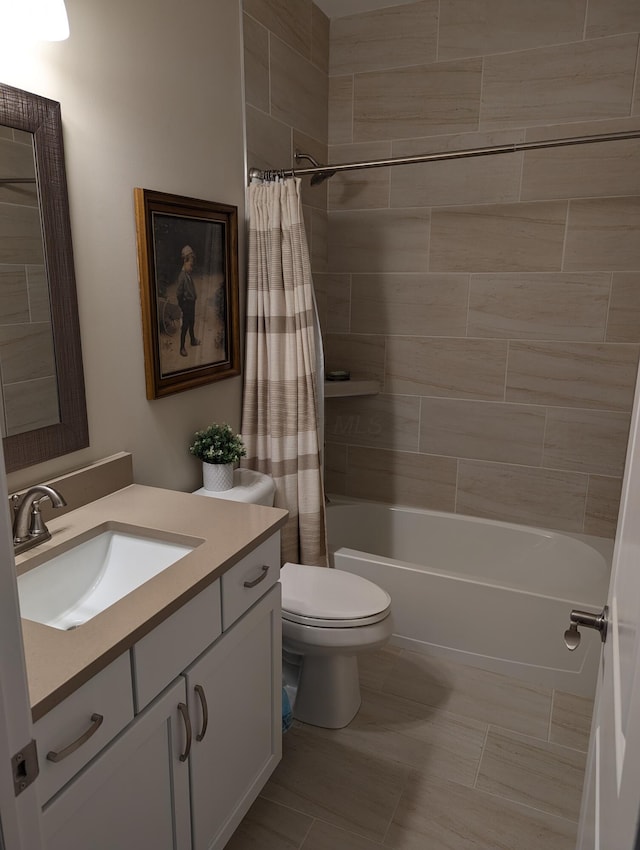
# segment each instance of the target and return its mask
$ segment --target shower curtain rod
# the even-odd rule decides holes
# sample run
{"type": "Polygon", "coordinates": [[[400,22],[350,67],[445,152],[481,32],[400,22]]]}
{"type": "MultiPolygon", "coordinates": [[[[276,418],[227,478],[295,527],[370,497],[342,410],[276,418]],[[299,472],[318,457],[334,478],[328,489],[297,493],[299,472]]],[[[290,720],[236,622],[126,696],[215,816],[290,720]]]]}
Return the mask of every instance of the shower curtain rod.
{"type": "Polygon", "coordinates": [[[299,152],[295,153],[295,160],[306,159],[313,163],[313,167],[279,170],[262,170],[252,167],[249,172],[249,179],[269,179],[276,176],[284,177],[312,175],[312,184],[320,183],[339,172],[389,166],[415,164],[424,162],[459,159],[480,156],[559,147],[610,141],[617,141],[640,138],[640,130],[526,142],[519,142],[502,145],[464,149],[457,151],[451,151],[375,160],[327,165],[320,165],[309,155],[299,152]]]}

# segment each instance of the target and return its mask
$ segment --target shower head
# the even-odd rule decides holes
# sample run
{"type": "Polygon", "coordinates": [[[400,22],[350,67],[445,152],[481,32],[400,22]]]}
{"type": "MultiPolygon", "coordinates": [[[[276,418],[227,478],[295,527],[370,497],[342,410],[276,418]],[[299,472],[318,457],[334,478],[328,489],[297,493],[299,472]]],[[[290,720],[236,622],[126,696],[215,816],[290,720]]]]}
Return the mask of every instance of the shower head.
{"type": "Polygon", "coordinates": [[[336,174],[336,170],[327,170],[316,173],[312,175],[310,181],[311,185],[318,185],[329,179],[336,174]]]}

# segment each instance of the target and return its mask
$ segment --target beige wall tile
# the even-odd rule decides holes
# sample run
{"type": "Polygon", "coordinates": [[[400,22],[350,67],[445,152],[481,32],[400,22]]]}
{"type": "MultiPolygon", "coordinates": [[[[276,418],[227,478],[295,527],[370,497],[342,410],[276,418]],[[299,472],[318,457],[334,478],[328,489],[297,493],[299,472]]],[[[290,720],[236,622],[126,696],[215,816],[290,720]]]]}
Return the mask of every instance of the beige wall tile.
{"type": "Polygon", "coordinates": [[[0,265],[0,324],[19,323],[29,322],[30,317],[26,270],[25,265],[0,265]]]}
{"type": "Polygon", "coordinates": [[[479,790],[483,790],[558,816],[577,821],[579,814],[585,763],[584,753],[495,728],[490,728],[482,758],[476,786],[479,790]]]}
{"type": "Polygon", "coordinates": [[[314,3],[312,3],[312,13],[311,30],[312,34],[311,49],[311,58],[313,63],[326,73],[328,73],[329,65],[330,33],[330,23],[329,19],[321,9],[314,3]]]}
{"type": "MultiPolygon", "coordinates": [[[[3,164],[2,168],[4,177],[35,178],[35,164],[32,146],[32,136],[29,136],[29,144],[14,140],[11,128],[7,128],[7,138],[0,139],[0,160],[3,164]]],[[[35,184],[0,184],[0,203],[15,204],[21,206],[37,206],[37,189],[35,184]]]]}
{"type": "MultiPolygon", "coordinates": [[[[634,131],[640,129],[640,119],[629,116],[624,117],[582,121],[567,123],[562,123],[528,127],[523,131],[526,141],[554,140],[568,138],[573,138],[583,136],[634,131]]],[[[603,142],[606,146],[609,142],[603,142]]]]}
{"type": "Polygon", "coordinates": [[[292,135],[290,127],[259,110],[247,105],[246,110],[247,134],[247,156],[249,168],[254,167],[262,169],[281,168],[288,167],[292,159],[292,135]]]}
{"type": "Polygon", "coordinates": [[[582,40],[584,24],[586,0],[558,0],[550,4],[506,3],[501,0],[440,0],[440,11],[438,51],[439,60],[512,51],[582,40]]]}
{"type": "Polygon", "coordinates": [[[581,343],[544,342],[510,342],[506,397],[508,401],[624,411],[629,411],[632,405],[638,357],[638,347],[634,345],[616,345],[581,343]]]}
{"type": "Polygon", "coordinates": [[[482,62],[476,59],[434,64],[356,75],[354,82],[354,141],[365,141],[422,136],[440,133],[451,133],[477,129],[480,104],[480,87],[482,72],[482,62]]]}
{"type": "Polygon", "coordinates": [[[566,202],[551,201],[523,204],[482,205],[444,209],[436,209],[432,212],[430,262],[430,271],[467,271],[471,272],[510,271],[560,271],[567,206],[566,202]]]}
{"type": "Polygon", "coordinates": [[[385,341],[383,336],[359,334],[328,334],[325,339],[325,371],[350,370],[352,379],[376,380],[382,382],[384,375],[385,341]]]}
{"type": "Polygon", "coordinates": [[[604,341],[610,285],[610,275],[603,273],[553,274],[536,273],[520,274],[471,275],[470,286],[468,332],[470,336],[557,340],[604,341]]]}
{"type": "Polygon", "coordinates": [[[348,449],[346,492],[349,496],[395,504],[448,511],[454,511],[457,463],[455,459],[411,452],[381,450],[350,445],[348,449]]]}
{"type": "MultiPolygon", "coordinates": [[[[342,173],[338,172],[329,182],[328,203],[329,210],[352,209],[385,208],[389,207],[389,190],[390,176],[388,168],[375,168],[342,173]]],[[[386,142],[330,146],[329,159],[331,163],[339,163],[386,159],[391,156],[391,142],[386,142]]]]}
{"type": "MultiPolygon", "coordinates": [[[[293,151],[310,155],[319,163],[326,163],[328,158],[328,145],[293,129],[293,151]]],[[[327,183],[311,185],[311,176],[303,176],[301,186],[303,204],[307,204],[318,209],[326,211],[327,207],[327,183]]],[[[306,160],[297,160],[293,159],[293,167],[303,167],[312,165],[306,160]]]]}
{"type": "Polygon", "coordinates": [[[606,340],[610,342],[620,342],[635,343],[640,342],[640,272],[630,272],[628,273],[614,273],[612,277],[612,286],[607,325],[606,340]]]}
{"type": "Polygon", "coordinates": [[[3,402],[7,436],[60,423],[60,418],[57,380],[56,376],[12,384],[6,384],[3,388],[3,402]]]}
{"type": "Polygon", "coordinates": [[[385,392],[431,396],[493,400],[502,400],[504,396],[504,383],[507,349],[507,343],[503,341],[468,339],[399,337],[390,337],[387,342],[387,351],[385,373],[385,392]]]}
{"type": "Polygon", "coordinates": [[[435,454],[479,459],[537,466],[541,465],[545,424],[545,409],[533,406],[449,399],[422,398],[421,406],[419,451],[435,454]]]}
{"type": "Polygon", "coordinates": [[[325,489],[328,494],[346,494],[347,446],[328,442],[325,445],[324,459],[325,477],[325,489]]]}
{"type": "Polygon", "coordinates": [[[328,274],[316,273],[314,277],[314,286],[320,314],[321,326],[324,334],[335,333],[335,334],[348,333],[350,329],[350,308],[351,276],[347,274],[328,274]],[[320,301],[324,304],[320,312],[320,301]]]}
{"type": "Polygon", "coordinates": [[[593,38],[620,33],[637,32],[640,28],[640,5],[634,0],[589,0],[586,27],[586,38],[593,38]]]}
{"type": "Polygon", "coordinates": [[[484,66],[480,128],[521,126],[529,124],[572,121],[630,115],[630,109],[638,39],[636,35],[625,35],[506,54],[485,57],[484,66]]]}
{"type": "Polygon", "coordinates": [[[590,475],[588,487],[584,529],[584,533],[605,537],[614,538],[616,533],[622,482],[622,479],[590,475]]]}
{"type": "Polygon", "coordinates": [[[0,264],[40,264],[44,263],[42,237],[38,207],[22,206],[12,204],[0,203],[0,264]]]}
{"type": "Polygon", "coordinates": [[[309,246],[312,270],[313,273],[328,271],[328,225],[327,214],[325,210],[312,209],[311,214],[311,221],[310,236],[310,242],[309,246]]]}
{"type": "Polygon", "coordinates": [[[48,377],[55,375],[55,361],[52,331],[50,323],[33,323],[29,324],[0,326],[0,362],[2,366],[2,375],[4,383],[14,383],[48,377]]]}
{"type": "Polygon", "coordinates": [[[624,467],[630,420],[630,414],[617,412],[574,409],[550,408],[547,414],[543,466],[594,473],[611,476],[622,476],[624,467]]]}
{"type": "Polygon", "coordinates": [[[438,32],[438,0],[426,0],[372,11],[368,13],[334,18],[332,22],[330,71],[332,75],[394,68],[400,66],[417,65],[435,61],[438,32]]]}
{"type": "Polygon", "coordinates": [[[423,271],[426,267],[428,255],[430,214],[428,210],[419,209],[408,210],[336,211],[329,214],[329,267],[331,271],[364,273],[369,272],[406,272],[423,271]]]}
{"type": "Polygon", "coordinates": [[[245,102],[265,112],[269,113],[269,31],[246,13],[243,17],[244,58],[245,102]]]}
{"type": "Polygon", "coordinates": [[[50,322],[51,318],[51,311],[49,287],[45,266],[41,265],[30,265],[26,267],[30,317],[32,322],[50,322]]]}
{"type": "Polygon", "coordinates": [[[521,199],[525,200],[562,198],[574,198],[622,195],[640,195],[640,139],[589,144],[571,147],[529,151],[524,156],[521,199]]]}
{"type": "Polygon", "coordinates": [[[272,36],[270,40],[271,102],[271,112],[274,117],[310,136],[322,142],[328,142],[328,80],[326,74],[282,41],[272,36]]]}
{"type": "Polygon", "coordinates": [[[292,48],[306,57],[310,58],[311,48],[312,0],[243,0],[244,11],[253,17],[270,30],[280,39],[292,48]]]}
{"type": "Polygon", "coordinates": [[[640,196],[625,198],[611,198],[575,200],[570,202],[567,226],[567,235],[563,267],[565,271],[588,270],[637,271],[640,267],[640,196]]]}
{"type": "Polygon", "coordinates": [[[351,328],[354,333],[369,333],[436,336],[465,336],[469,282],[466,274],[387,274],[383,275],[354,275],[352,285],[351,328]]]}
{"type": "Polygon", "coordinates": [[[328,399],[325,404],[326,419],[325,426],[325,435],[328,442],[393,449],[411,452],[417,452],[418,437],[419,399],[405,396],[378,395],[358,398],[328,399]]]}
{"type": "Polygon", "coordinates": [[[329,77],[328,101],[329,123],[329,143],[335,145],[353,142],[353,76],[329,77]]]}
{"type": "Polygon", "coordinates": [[[549,741],[586,752],[588,748],[594,702],[594,700],[561,691],[554,691],[549,741]]]}
{"type": "Polygon", "coordinates": [[[459,460],[457,504],[457,513],[578,532],[582,532],[587,486],[587,476],[579,473],[540,469],[470,460],[459,460]]]}

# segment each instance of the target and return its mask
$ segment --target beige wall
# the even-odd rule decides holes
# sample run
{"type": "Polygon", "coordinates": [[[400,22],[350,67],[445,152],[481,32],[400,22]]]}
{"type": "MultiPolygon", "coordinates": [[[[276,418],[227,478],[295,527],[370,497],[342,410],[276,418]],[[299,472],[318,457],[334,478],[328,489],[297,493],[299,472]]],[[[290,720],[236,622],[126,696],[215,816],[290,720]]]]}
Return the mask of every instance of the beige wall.
{"type": "MultiPolygon", "coordinates": [[[[614,533],[640,339],[640,142],[632,141],[351,173],[329,181],[328,273],[314,276],[326,308],[323,315],[328,369],[350,368],[352,376],[379,380],[381,395],[327,402],[327,486],[333,492],[602,535],[614,533]]],[[[329,160],[350,161],[640,127],[640,84],[636,76],[640,8],[636,0],[560,0],[550,3],[450,0],[428,0],[331,21],[329,160]]]]}
{"type": "Polygon", "coordinates": [[[186,490],[202,485],[199,465],[188,453],[188,444],[194,430],[216,420],[240,426],[241,378],[234,378],[155,401],[146,400],[133,202],[134,186],[238,205],[240,224],[241,294],[244,275],[244,171],[240,0],[184,0],[180,4],[154,0],[66,0],[71,30],[69,41],[22,49],[14,56],[3,47],[0,57],[1,81],[61,101],[89,420],[90,448],[8,476],[10,490],[51,477],[122,450],[133,452],[135,479],[142,483],[186,490]]]}

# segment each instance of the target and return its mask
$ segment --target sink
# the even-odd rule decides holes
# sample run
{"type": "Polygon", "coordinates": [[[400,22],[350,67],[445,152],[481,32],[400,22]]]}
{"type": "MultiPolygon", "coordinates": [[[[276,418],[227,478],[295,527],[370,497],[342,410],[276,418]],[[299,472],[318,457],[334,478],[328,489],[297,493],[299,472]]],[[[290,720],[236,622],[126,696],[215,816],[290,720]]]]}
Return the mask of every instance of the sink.
{"type": "Polygon", "coordinates": [[[71,630],[83,624],[192,551],[197,544],[190,537],[178,542],[163,540],[133,532],[110,528],[99,532],[73,547],[18,576],[18,593],[22,617],[62,630],[71,630]]]}

